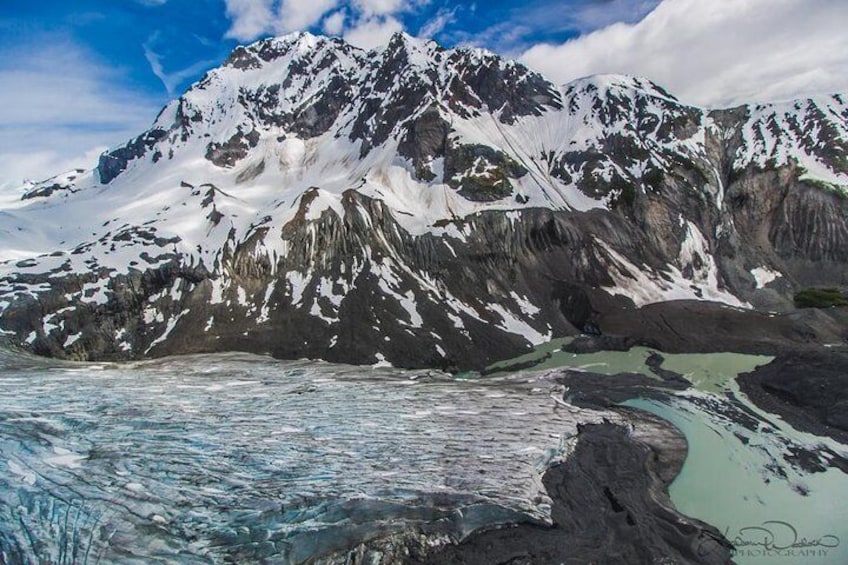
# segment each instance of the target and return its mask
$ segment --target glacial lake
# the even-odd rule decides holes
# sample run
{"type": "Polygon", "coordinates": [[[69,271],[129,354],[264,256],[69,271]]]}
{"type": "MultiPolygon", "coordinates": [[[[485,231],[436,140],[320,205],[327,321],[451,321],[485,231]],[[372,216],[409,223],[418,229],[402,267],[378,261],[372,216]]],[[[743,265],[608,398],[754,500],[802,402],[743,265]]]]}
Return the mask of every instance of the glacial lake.
{"type": "MultiPolygon", "coordinates": [[[[548,521],[549,502],[539,480],[548,465],[572,449],[577,423],[618,417],[612,413],[565,406],[555,400],[563,391],[552,375],[556,366],[578,366],[597,373],[645,372],[646,349],[575,356],[558,350],[556,343],[541,348],[535,355],[550,354],[545,364],[518,373],[452,378],[439,372],[344,366],[310,361],[285,362],[244,354],[199,355],[125,364],[70,364],[0,350],[0,561],[67,563],[205,563],[258,561],[296,563],[359,541],[412,528],[434,535],[462,536],[479,527],[526,518],[548,521]]],[[[730,377],[769,360],[760,356],[714,355],[667,355],[664,367],[689,375],[697,388],[662,400],[634,399],[625,403],[660,415],[684,431],[691,447],[687,461],[669,492],[680,511],[715,525],[731,539],[757,542],[764,526],[782,543],[792,531],[821,545],[762,555],[756,542],[739,549],[738,563],[821,563],[848,563],[848,477],[836,469],[811,474],[794,468],[782,458],[787,446],[824,444],[846,456],[846,446],[797,432],[773,415],[764,414],[758,428],[751,431],[728,417],[727,389],[749,407],[730,377]]]]}
{"type": "MultiPolygon", "coordinates": [[[[623,404],[653,413],[674,424],[687,437],[689,452],[681,472],[669,488],[671,500],[682,513],[714,525],[729,539],[738,542],[734,561],[743,565],[796,564],[801,562],[840,565],[848,563],[848,476],[834,467],[822,472],[809,473],[788,464],[784,457],[788,447],[801,446],[814,450],[820,445],[848,458],[848,447],[833,440],[799,432],[776,415],[761,411],[741,393],[733,377],[771,361],[772,357],[729,353],[697,354],[663,354],[662,367],[683,375],[694,384],[693,389],[674,394],[667,400],[635,398],[623,404]],[[757,429],[751,430],[739,425],[728,413],[737,411],[728,394],[743,408],[758,416],[757,429]]],[[[559,349],[567,340],[559,340],[541,346],[533,353],[495,366],[541,360],[532,370],[574,367],[605,375],[630,372],[653,376],[645,362],[652,349],[635,346],[628,351],[573,354],[559,349]]]]}

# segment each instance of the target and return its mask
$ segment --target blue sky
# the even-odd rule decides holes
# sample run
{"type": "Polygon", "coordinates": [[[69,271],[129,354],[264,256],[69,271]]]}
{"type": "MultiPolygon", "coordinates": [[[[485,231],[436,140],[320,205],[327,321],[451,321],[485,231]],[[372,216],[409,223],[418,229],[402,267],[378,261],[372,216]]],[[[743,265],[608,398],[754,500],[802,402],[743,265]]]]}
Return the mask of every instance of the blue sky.
{"type": "Polygon", "coordinates": [[[432,38],[449,47],[467,45],[481,46],[520,60],[559,82],[598,72],[620,72],[648,76],[694,104],[725,105],[755,98],[780,99],[848,89],[848,3],[843,0],[552,0],[453,2],[438,0],[73,0],[4,0],[0,6],[0,186],[17,184],[23,177],[41,179],[73,166],[91,167],[100,152],[144,131],[164,104],[221,61],[237,45],[262,37],[303,29],[340,36],[366,49],[380,45],[395,30],[432,38]]]}
{"type": "MultiPolygon", "coordinates": [[[[73,43],[84,49],[92,60],[120,71],[124,85],[165,101],[200,77],[204,71],[220,63],[235,46],[263,36],[294,31],[282,23],[275,25],[269,20],[267,27],[246,33],[230,33],[234,27],[233,6],[252,2],[213,0],[42,0],[4,0],[0,20],[0,52],[6,53],[42,42],[73,43]]],[[[518,54],[522,49],[541,42],[560,42],[616,21],[634,21],[645,15],[659,1],[570,0],[566,1],[532,0],[519,3],[501,0],[479,3],[437,2],[399,2],[376,0],[373,19],[379,27],[391,28],[395,21],[412,34],[424,33],[447,46],[473,44],[508,54],[518,54]]],[[[326,20],[338,12],[348,20],[347,30],[354,28],[354,19],[363,18],[368,2],[324,2],[329,8],[317,17],[301,20],[312,25],[296,26],[324,34],[326,20]]],[[[272,3],[271,14],[285,20],[281,2],[272,3]]],[[[309,0],[308,4],[321,4],[322,0],[309,0]]]]}

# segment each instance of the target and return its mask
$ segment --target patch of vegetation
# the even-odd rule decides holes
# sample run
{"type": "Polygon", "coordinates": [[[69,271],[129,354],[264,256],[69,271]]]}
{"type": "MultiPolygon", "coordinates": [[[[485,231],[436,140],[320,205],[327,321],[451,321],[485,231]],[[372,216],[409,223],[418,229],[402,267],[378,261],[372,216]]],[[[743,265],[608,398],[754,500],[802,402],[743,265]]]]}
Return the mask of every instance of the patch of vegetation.
{"type": "Polygon", "coordinates": [[[660,192],[665,176],[663,172],[660,168],[651,166],[643,174],[642,181],[646,189],[655,192],[660,192]]]}
{"type": "Polygon", "coordinates": [[[797,292],[794,296],[794,301],[797,308],[827,308],[839,306],[848,306],[848,298],[839,290],[835,288],[810,288],[797,292]]]}
{"type": "Polygon", "coordinates": [[[528,172],[523,166],[504,153],[483,145],[464,145],[454,148],[446,154],[445,175],[448,185],[457,190],[464,197],[472,201],[485,202],[499,200],[513,194],[512,178],[520,178],[528,172]]]}
{"type": "Polygon", "coordinates": [[[636,197],[636,187],[631,183],[621,178],[622,186],[621,191],[618,197],[613,204],[614,209],[622,206],[628,209],[633,207],[636,197]]]}

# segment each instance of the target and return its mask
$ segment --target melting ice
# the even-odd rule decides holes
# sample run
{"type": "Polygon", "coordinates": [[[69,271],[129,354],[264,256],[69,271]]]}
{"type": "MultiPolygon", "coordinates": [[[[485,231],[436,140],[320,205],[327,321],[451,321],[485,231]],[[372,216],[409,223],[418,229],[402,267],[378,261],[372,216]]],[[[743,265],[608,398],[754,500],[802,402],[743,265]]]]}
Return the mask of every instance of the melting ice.
{"type": "Polygon", "coordinates": [[[460,538],[479,526],[526,517],[548,521],[549,505],[539,479],[551,461],[566,454],[578,422],[616,416],[555,403],[556,385],[541,375],[462,380],[435,373],[342,366],[311,362],[285,362],[239,354],[202,355],[125,365],[76,365],[17,357],[0,351],[0,548],[5,561],[92,562],[211,562],[267,559],[276,562],[300,562],[325,551],[341,549],[362,540],[416,526],[460,538]]]}

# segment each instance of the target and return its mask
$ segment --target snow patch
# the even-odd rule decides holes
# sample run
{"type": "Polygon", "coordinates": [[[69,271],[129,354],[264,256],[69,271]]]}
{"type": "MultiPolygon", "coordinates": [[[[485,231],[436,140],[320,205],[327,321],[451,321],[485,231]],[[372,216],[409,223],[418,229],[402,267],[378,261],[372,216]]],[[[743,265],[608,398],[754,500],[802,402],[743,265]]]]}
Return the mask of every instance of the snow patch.
{"type": "MultiPolygon", "coordinates": [[[[614,291],[633,300],[634,304],[639,307],[654,303],[672,300],[707,300],[720,302],[737,307],[751,307],[728,292],[713,286],[705,285],[699,286],[690,279],[685,278],[679,269],[671,265],[666,266],[664,274],[657,273],[645,266],[638,267],[603,241],[594,237],[594,242],[605,251],[609,258],[608,273],[615,283],[614,291]]],[[[715,277],[708,278],[708,283],[715,284],[715,277]]]]}
{"type": "Polygon", "coordinates": [[[393,368],[392,363],[388,362],[383,354],[379,352],[375,354],[376,362],[372,366],[372,368],[393,368]]]}
{"type": "Polygon", "coordinates": [[[780,272],[771,270],[764,266],[749,270],[755,281],[755,289],[761,289],[778,278],[783,276],[780,272]]]}
{"type": "Polygon", "coordinates": [[[225,284],[222,277],[221,277],[211,280],[211,286],[212,286],[210,298],[210,304],[219,304],[223,303],[223,293],[225,288],[225,284]]]}
{"type": "Polygon", "coordinates": [[[268,322],[270,318],[270,298],[276,286],[276,281],[272,281],[266,289],[263,299],[259,315],[256,320],[257,325],[268,322]]]}
{"type": "Polygon", "coordinates": [[[515,292],[511,290],[510,295],[520,307],[523,314],[533,317],[537,315],[541,310],[533,304],[525,297],[521,297],[515,292]]]}
{"type": "Polygon", "coordinates": [[[151,343],[145,351],[145,354],[149,353],[153,347],[159,344],[164,342],[176,326],[178,322],[184,315],[188,314],[190,310],[186,309],[181,312],[177,315],[169,319],[168,323],[164,332],[157,338],[151,343]]]}
{"type": "Polygon", "coordinates": [[[372,269],[377,277],[377,282],[379,287],[385,295],[394,299],[407,313],[409,317],[409,322],[402,320],[397,320],[403,324],[418,328],[423,327],[423,320],[418,310],[415,294],[412,290],[401,291],[401,280],[393,269],[394,263],[388,259],[384,259],[383,263],[378,265],[373,265],[372,269]]]}
{"type": "Polygon", "coordinates": [[[492,304],[488,306],[489,310],[496,313],[500,316],[502,321],[496,326],[509,333],[517,334],[528,340],[531,344],[536,345],[550,341],[551,337],[551,333],[542,334],[536,330],[526,322],[499,304],[492,304]]]}
{"type": "Polygon", "coordinates": [[[79,340],[83,336],[82,332],[78,332],[80,333],[72,334],[68,335],[63,345],[63,348],[67,349],[79,340]]]}
{"type": "Polygon", "coordinates": [[[308,277],[296,271],[291,271],[286,274],[286,279],[288,282],[289,290],[291,297],[292,307],[299,307],[303,298],[303,294],[309,281],[308,277]]]}

